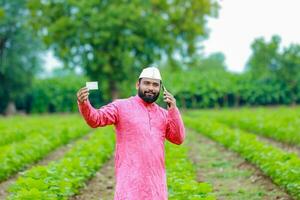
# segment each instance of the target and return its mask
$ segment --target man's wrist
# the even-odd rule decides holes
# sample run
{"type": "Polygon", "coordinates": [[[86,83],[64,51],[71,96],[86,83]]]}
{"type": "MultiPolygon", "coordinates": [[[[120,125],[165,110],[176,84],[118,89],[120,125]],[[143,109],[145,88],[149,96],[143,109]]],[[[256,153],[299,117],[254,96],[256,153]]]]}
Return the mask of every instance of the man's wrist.
{"type": "Polygon", "coordinates": [[[170,105],[168,108],[168,110],[176,109],[178,107],[175,105],[170,105]]]}
{"type": "Polygon", "coordinates": [[[86,100],[82,101],[81,102],[78,98],[77,101],[80,105],[84,104],[86,100]]]}

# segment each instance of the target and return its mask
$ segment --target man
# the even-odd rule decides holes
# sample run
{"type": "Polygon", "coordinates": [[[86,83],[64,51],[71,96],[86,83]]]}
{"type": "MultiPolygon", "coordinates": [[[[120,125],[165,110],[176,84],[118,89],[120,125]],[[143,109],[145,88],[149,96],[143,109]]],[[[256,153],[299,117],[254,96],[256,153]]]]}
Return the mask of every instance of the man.
{"type": "Polygon", "coordinates": [[[88,99],[89,92],[86,87],[79,90],[77,94],[79,110],[86,121],[93,128],[114,124],[116,131],[115,173],[116,181],[116,186],[114,200],[167,200],[167,190],[165,166],[165,159],[164,144],[165,138],[171,142],[179,145],[184,141],[185,133],[183,122],[179,111],[176,105],[176,100],[168,91],[164,91],[164,100],[168,105],[168,111],[158,106],[155,102],[159,96],[162,84],[162,80],[158,69],[154,67],[148,67],[143,70],[139,77],[136,87],[138,94],[129,98],[116,100],[98,109],[93,108],[88,99]]]}

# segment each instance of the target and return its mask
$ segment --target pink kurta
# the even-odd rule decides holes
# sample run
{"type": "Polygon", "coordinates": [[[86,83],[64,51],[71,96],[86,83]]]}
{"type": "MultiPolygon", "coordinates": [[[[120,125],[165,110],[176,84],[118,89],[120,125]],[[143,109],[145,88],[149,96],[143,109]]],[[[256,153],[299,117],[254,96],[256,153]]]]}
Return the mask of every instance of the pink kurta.
{"type": "Polygon", "coordinates": [[[80,112],[90,126],[94,128],[107,125],[114,124],[116,129],[115,175],[116,179],[116,186],[114,200],[167,200],[167,188],[165,166],[164,142],[166,138],[171,142],[179,145],[184,141],[185,135],[184,126],[178,108],[173,108],[167,111],[159,106],[155,103],[146,103],[137,95],[126,99],[117,100],[98,109],[93,108],[88,100],[82,104],[78,103],[80,112]]]}

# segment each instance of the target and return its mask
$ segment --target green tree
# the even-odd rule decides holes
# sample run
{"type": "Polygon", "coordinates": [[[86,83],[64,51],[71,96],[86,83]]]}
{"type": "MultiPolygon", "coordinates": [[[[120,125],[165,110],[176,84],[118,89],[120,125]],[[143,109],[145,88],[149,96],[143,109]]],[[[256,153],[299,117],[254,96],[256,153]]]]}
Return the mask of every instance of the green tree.
{"type": "Polygon", "coordinates": [[[294,104],[300,99],[300,45],[292,44],[290,46],[280,49],[280,44],[281,40],[280,37],[275,35],[272,38],[270,42],[266,42],[263,38],[256,39],[252,45],[252,50],[253,52],[249,60],[247,70],[253,78],[253,85],[258,85],[256,86],[251,98],[251,102],[255,102],[259,104],[269,104],[273,102],[277,103],[294,104]]]}
{"type": "Polygon", "coordinates": [[[284,49],[281,56],[280,65],[278,72],[278,77],[285,82],[290,92],[291,100],[291,104],[296,104],[298,98],[299,101],[300,99],[300,45],[296,44],[291,44],[291,45],[285,48],[284,49]]]}
{"type": "Polygon", "coordinates": [[[100,89],[106,93],[105,99],[111,98],[115,99],[123,92],[121,91],[128,82],[133,82],[142,68],[151,63],[156,62],[163,56],[170,58],[176,53],[184,57],[193,55],[196,51],[196,44],[208,36],[205,24],[208,16],[216,16],[218,6],[216,2],[212,0],[188,0],[184,1],[152,0],[148,1],[132,0],[113,0],[109,1],[89,0],[30,0],[29,6],[31,10],[31,24],[43,38],[48,47],[52,48],[57,56],[62,59],[66,66],[73,67],[82,67],[87,75],[91,79],[100,81],[100,89]]]}
{"type": "Polygon", "coordinates": [[[196,55],[192,58],[191,62],[188,63],[188,67],[191,68],[196,68],[201,71],[201,70],[208,71],[216,71],[214,70],[221,71],[225,71],[226,67],[225,62],[225,57],[223,53],[217,52],[218,53],[213,53],[205,57],[206,56],[202,56],[196,55]]]}
{"type": "Polygon", "coordinates": [[[178,98],[178,104],[185,108],[213,107],[222,106],[228,106],[229,102],[228,96],[233,84],[233,78],[231,78],[231,74],[224,69],[226,69],[224,61],[225,61],[224,55],[221,53],[215,53],[208,56],[195,56],[187,63],[178,63],[175,65],[185,66],[185,69],[177,68],[177,70],[174,70],[173,63],[167,65],[167,67],[162,70],[162,74],[173,74],[170,76],[165,76],[165,82],[166,86],[170,86],[169,90],[178,98]]]}
{"type": "Polygon", "coordinates": [[[262,38],[255,39],[251,46],[252,50],[252,54],[247,64],[246,71],[250,72],[252,74],[257,78],[259,79],[263,79],[273,77],[277,76],[276,75],[276,71],[279,69],[280,65],[280,46],[281,38],[276,35],[272,37],[270,42],[265,41],[265,40],[266,39],[262,38]]]}
{"type": "Polygon", "coordinates": [[[5,107],[8,113],[15,111],[15,101],[17,100],[24,99],[25,92],[30,86],[32,78],[39,68],[40,61],[38,55],[41,45],[37,39],[33,37],[32,31],[26,24],[26,20],[28,16],[28,10],[26,10],[26,0],[18,0],[10,1],[0,1],[0,83],[0,112],[4,112],[5,107]]]}

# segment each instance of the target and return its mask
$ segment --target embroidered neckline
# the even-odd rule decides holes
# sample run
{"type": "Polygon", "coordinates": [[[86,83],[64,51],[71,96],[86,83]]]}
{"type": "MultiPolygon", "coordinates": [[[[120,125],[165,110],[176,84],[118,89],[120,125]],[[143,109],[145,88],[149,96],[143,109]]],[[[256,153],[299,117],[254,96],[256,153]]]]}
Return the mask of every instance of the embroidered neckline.
{"type": "Polygon", "coordinates": [[[135,98],[134,99],[141,103],[142,104],[147,107],[154,107],[155,105],[154,101],[153,103],[148,103],[146,102],[137,95],[133,97],[135,98]]]}

